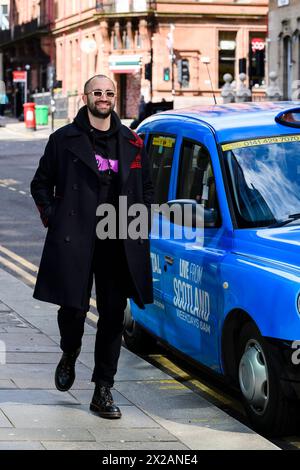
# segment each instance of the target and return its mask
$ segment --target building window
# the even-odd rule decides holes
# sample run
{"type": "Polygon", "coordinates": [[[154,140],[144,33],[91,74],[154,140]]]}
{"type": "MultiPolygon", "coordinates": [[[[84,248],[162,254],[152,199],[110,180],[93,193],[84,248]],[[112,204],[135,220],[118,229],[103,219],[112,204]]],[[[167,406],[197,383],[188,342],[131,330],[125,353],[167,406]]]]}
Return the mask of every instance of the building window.
{"type": "Polygon", "coordinates": [[[8,5],[0,5],[0,30],[4,30],[9,29],[8,9],[8,5]]]}
{"type": "Polygon", "coordinates": [[[251,89],[255,85],[263,85],[265,81],[265,34],[252,32],[249,36],[249,84],[251,89]]]}
{"type": "MultiPolygon", "coordinates": [[[[137,48],[141,48],[142,46],[142,39],[140,34],[138,30],[136,33],[136,46],[137,48]]],[[[300,44],[299,42],[299,46],[300,48],[300,44]]]]}
{"type": "Polygon", "coordinates": [[[118,49],[118,38],[115,32],[113,30],[112,32],[112,40],[113,48],[114,50],[118,49]]]}
{"type": "Polygon", "coordinates": [[[219,34],[219,77],[218,84],[219,88],[223,86],[224,82],[223,78],[224,74],[229,73],[235,78],[235,71],[236,49],[236,32],[228,31],[220,31],[219,34]]]}

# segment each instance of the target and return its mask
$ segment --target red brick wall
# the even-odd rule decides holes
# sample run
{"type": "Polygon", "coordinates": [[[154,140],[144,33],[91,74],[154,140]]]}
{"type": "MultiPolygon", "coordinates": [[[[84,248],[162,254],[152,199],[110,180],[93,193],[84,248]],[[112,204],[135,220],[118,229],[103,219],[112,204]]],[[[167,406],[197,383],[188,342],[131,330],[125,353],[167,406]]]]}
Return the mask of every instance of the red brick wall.
{"type": "Polygon", "coordinates": [[[138,113],[138,109],[141,93],[141,78],[140,73],[136,74],[128,74],[127,79],[126,114],[126,118],[132,118],[137,117],[138,113]]]}

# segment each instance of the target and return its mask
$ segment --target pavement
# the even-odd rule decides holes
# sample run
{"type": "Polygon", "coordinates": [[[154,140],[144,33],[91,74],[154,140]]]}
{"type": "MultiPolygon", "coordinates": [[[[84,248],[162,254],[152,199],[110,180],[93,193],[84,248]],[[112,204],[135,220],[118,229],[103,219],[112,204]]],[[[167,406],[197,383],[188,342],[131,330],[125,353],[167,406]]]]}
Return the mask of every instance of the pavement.
{"type": "MultiPolygon", "coordinates": [[[[26,128],[25,123],[14,118],[4,116],[6,117],[0,119],[0,140],[7,140],[5,139],[14,140],[32,140],[47,139],[52,132],[50,121],[49,124],[44,126],[37,126],[35,130],[31,130],[26,128]]],[[[55,130],[68,122],[66,121],[67,120],[56,120],[54,130],[55,130]]]]}
{"type": "Polygon", "coordinates": [[[54,383],[54,372],[61,355],[56,317],[57,306],[37,301],[32,298],[32,288],[0,268],[0,450],[74,450],[174,450],[233,449],[243,450],[266,449],[271,450],[277,447],[168,375],[126,349],[122,348],[113,394],[116,404],[121,408],[123,415],[121,420],[104,420],[88,410],[94,386],[90,381],[92,372],[95,329],[92,325],[86,323],[82,351],[76,364],[76,380],[71,390],[63,393],[56,390],[54,383]]]}
{"type": "MultiPolygon", "coordinates": [[[[40,125],[36,126],[36,130],[27,129],[24,122],[21,122],[14,118],[9,117],[0,118],[0,140],[31,140],[48,139],[49,136],[53,131],[52,131],[50,119],[48,125],[40,125]]],[[[54,119],[54,130],[56,130],[61,127],[67,124],[69,122],[65,119],[54,119]]],[[[122,123],[129,126],[133,119],[122,119],[122,123]]]]}

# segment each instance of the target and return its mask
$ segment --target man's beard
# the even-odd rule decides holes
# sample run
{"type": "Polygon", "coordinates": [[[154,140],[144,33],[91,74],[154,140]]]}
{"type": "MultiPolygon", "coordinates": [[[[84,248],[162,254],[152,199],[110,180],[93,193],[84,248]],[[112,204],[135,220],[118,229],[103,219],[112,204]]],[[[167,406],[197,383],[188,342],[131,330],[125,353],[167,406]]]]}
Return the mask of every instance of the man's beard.
{"type": "Polygon", "coordinates": [[[104,119],[111,115],[112,112],[114,107],[114,104],[109,104],[109,108],[105,111],[98,109],[95,103],[89,100],[88,99],[87,106],[89,110],[93,116],[99,118],[104,119]]]}

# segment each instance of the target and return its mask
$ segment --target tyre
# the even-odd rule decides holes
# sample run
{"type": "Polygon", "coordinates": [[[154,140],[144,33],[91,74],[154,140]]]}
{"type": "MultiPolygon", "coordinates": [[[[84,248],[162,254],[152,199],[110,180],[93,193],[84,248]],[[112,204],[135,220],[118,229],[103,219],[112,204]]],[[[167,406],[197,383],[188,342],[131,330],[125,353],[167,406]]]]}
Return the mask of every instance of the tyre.
{"type": "Polygon", "coordinates": [[[129,301],[127,307],[125,311],[124,326],[123,336],[125,343],[129,350],[135,353],[145,354],[150,353],[155,351],[156,345],[156,340],[148,333],[134,320],[132,316],[129,301]]]}
{"type": "Polygon", "coordinates": [[[274,354],[271,354],[268,345],[254,324],[248,322],[242,329],[240,334],[238,346],[238,378],[240,389],[242,393],[245,408],[252,426],[257,431],[266,435],[279,436],[292,432],[295,425],[295,418],[298,405],[294,402],[287,399],[283,392],[280,380],[279,381],[281,367],[274,354]]]}

